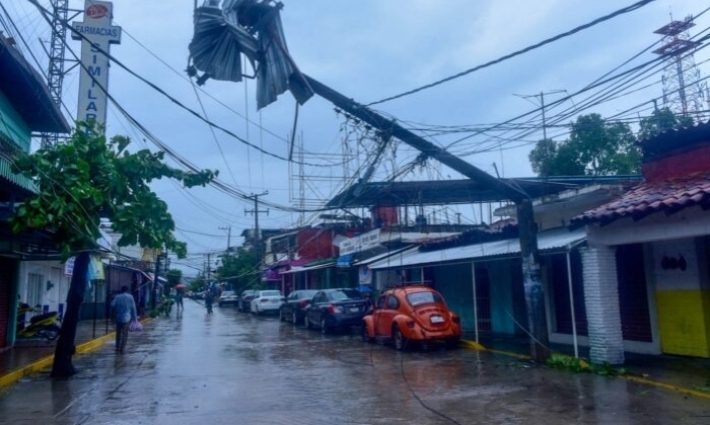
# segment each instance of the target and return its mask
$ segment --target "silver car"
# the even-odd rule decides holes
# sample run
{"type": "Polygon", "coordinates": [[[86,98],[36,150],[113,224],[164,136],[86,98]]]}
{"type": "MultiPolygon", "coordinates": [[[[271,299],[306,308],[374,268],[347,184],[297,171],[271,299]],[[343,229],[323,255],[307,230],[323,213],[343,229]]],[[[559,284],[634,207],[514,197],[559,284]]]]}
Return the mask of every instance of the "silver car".
{"type": "Polygon", "coordinates": [[[283,301],[284,300],[279,290],[260,290],[262,291],[257,291],[255,296],[251,301],[250,309],[252,313],[257,315],[268,312],[278,312],[283,301]]]}

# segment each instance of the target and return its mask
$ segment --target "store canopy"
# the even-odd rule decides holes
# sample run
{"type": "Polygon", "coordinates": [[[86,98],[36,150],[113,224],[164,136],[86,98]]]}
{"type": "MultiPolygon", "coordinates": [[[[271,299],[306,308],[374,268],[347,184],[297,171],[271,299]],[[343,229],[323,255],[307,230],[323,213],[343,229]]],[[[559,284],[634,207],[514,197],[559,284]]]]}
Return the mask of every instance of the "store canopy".
{"type": "MultiPolygon", "coordinates": [[[[443,263],[470,261],[478,259],[515,256],[520,255],[520,243],[518,238],[504,240],[471,245],[454,247],[432,251],[420,251],[412,249],[373,263],[369,265],[370,269],[404,268],[443,263]]],[[[555,251],[555,250],[564,251],[570,246],[578,244],[586,239],[586,233],[584,229],[570,231],[566,228],[562,228],[538,233],[538,248],[541,253],[555,251]]]]}
{"type": "Polygon", "coordinates": [[[326,263],[310,266],[302,267],[293,267],[292,269],[278,273],[281,275],[286,274],[291,274],[310,271],[332,267],[335,265],[335,261],[331,261],[326,263]]]}
{"type": "Polygon", "coordinates": [[[413,247],[409,244],[408,246],[395,249],[370,257],[354,261],[352,266],[366,266],[372,264],[401,253],[410,250],[417,251],[419,247],[413,247]]]}

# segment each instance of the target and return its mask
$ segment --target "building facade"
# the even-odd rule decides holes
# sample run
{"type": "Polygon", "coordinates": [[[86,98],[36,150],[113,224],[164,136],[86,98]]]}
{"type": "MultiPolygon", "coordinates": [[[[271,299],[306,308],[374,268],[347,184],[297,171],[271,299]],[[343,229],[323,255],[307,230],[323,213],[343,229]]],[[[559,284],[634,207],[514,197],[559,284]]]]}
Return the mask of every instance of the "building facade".
{"type": "MultiPolygon", "coordinates": [[[[70,127],[53,101],[45,83],[39,73],[31,67],[15,46],[13,39],[0,35],[0,117],[3,123],[0,127],[0,271],[0,346],[0,350],[10,347],[14,342],[17,319],[17,302],[20,295],[19,287],[22,274],[32,272],[22,266],[23,262],[38,260],[46,261],[58,259],[57,251],[50,243],[46,233],[40,230],[25,234],[12,234],[7,220],[12,216],[15,204],[32,195],[36,189],[31,181],[22,176],[13,173],[11,167],[16,157],[30,152],[31,139],[34,133],[69,133],[70,127]]],[[[42,278],[34,277],[33,286],[33,296],[53,291],[60,283],[50,270],[47,274],[41,273],[42,278]]]]}

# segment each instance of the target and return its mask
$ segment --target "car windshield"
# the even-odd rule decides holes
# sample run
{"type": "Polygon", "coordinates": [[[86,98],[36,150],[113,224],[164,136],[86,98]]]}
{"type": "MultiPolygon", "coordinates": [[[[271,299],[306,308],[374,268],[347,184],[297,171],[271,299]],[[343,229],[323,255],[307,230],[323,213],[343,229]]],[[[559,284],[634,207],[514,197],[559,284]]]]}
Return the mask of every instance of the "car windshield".
{"type": "Polygon", "coordinates": [[[345,289],[343,290],[334,291],[329,294],[330,299],[337,301],[339,300],[352,299],[358,299],[362,298],[360,292],[352,289],[345,289]]]}
{"type": "Polygon", "coordinates": [[[222,292],[222,297],[232,296],[236,293],[233,291],[229,290],[222,292]]]}
{"type": "Polygon", "coordinates": [[[443,299],[438,293],[427,291],[420,291],[407,294],[407,299],[411,306],[415,306],[423,304],[432,303],[443,303],[443,299]]]}
{"type": "Polygon", "coordinates": [[[260,296],[281,296],[280,291],[276,290],[268,290],[266,291],[262,291],[260,292],[260,296]]]}
{"type": "Polygon", "coordinates": [[[310,299],[314,296],[317,291],[318,290],[302,290],[304,291],[300,291],[298,295],[299,298],[306,298],[310,299]]]}

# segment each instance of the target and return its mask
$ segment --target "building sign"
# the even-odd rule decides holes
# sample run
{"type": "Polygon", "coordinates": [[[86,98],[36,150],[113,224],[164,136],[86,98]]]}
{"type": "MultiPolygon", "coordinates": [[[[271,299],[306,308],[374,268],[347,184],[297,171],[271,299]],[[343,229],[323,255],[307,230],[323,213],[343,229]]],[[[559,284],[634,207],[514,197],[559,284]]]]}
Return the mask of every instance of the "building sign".
{"type": "Polygon", "coordinates": [[[72,38],[82,40],[81,59],[82,66],[80,75],[77,119],[83,121],[94,121],[98,124],[105,125],[107,112],[107,96],[105,90],[108,90],[108,80],[109,60],[105,53],[109,53],[111,44],[120,44],[121,34],[121,27],[111,25],[112,17],[112,3],[99,1],[85,0],[84,17],[83,22],[73,22],[72,26],[77,33],[72,32],[72,38]]]}
{"type": "Polygon", "coordinates": [[[380,229],[376,229],[356,237],[347,239],[341,242],[339,246],[341,256],[352,253],[360,252],[377,247],[380,243],[380,229]]]}

